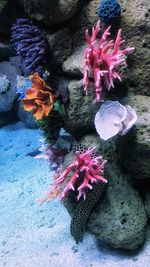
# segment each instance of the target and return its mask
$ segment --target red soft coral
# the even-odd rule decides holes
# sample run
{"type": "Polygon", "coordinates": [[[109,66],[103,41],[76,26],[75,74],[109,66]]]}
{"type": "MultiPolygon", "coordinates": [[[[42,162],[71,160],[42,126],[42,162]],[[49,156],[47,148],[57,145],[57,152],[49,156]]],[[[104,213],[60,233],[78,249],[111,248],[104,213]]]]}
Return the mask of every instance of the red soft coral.
{"type": "Polygon", "coordinates": [[[95,27],[92,28],[92,36],[90,36],[87,29],[85,33],[85,37],[88,43],[89,47],[85,51],[85,55],[84,76],[83,81],[85,85],[85,91],[87,95],[89,84],[89,75],[90,67],[92,68],[93,72],[95,88],[96,95],[95,97],[95,101],[100,102],[101,100],[101,92],[103,88],[103,84],[109,91],[111,87],[114,87],[114,79],[119,78],[117,79],[122,80],[116,69],[121,64],[125,63],[125,55],[134,51],[134,47],[129,47],[121,50],[120,45],[125,42],[121,37],[121,29],[119,29],[115,42],[112,40],[108,41],[107,38],[110,34],[110,26],[106,29],[98,43],[97,39],[97,35],[100,30],[100,21],[98,21],[95,27]]]}
{"type": "Polygon", "coordinates": [[[70,190],[76,190],[78,191],[77,200],[78,200],[83,196],[84,200],[86,197],[86,190],[89,189],[91,190],[93,188],[92,185],[93,183],[100,182],[107,183],[107,180],[100,175],[102,175],[104,166],[106,162],[106,160],[102,160],[102,156],[93,157],[93,153],[94,149],[88,149],[86,152],[82,153],[76,152],[76,157],[75,161],[68,166],[57,179],[54,180],[53,185],[53,190],[56,188],[60,188],[60,187],[64,182],[69,174],[73,171],[73,174],[69,180],[63,191],[60,195],[60,199],[63,200],[68,194],[70,190]]]}

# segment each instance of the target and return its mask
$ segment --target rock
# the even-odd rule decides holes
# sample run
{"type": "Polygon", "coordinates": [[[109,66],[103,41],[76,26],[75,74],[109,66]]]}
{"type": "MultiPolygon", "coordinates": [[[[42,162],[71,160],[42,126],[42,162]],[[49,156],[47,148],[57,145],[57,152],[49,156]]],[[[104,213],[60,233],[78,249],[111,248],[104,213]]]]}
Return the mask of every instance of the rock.
{"type": "Polygon", "coordinates": [[[150,107],[149,105],[150,101],[150,97],[138,95],[134,96],[130,95],[125,101],[125,103],[129,104],[132,108],[134,108],[137,114],[138,118],[138,120],[135,128],[130,132],[126,136],[126,138],[120,138],[120,147],[122,158],[122,162],[124,167],[126,171],[130,173],[134,179],[150,179],[150,124],[150,107]]]}
{"type": "Polygon", "coordinates": [[[78,81],[79,80],[74,80],[69,82],[68,87],[69,93],[69,97],[70,101],[66,108],[66,117],[64,122],[64,126],[66,130],[73,134],[78,135],[84,135],[85,132],[94,129],[94,117],[96,112],[99,108],[100,104],[99,103],[93,104],[92,102],[94,98],[94,94],[95,94],[93,83],[91,82],[88,95],[87,96],[83,96],[83,87],[82,80],[78,81]]]}
{"type": "Polygon", "coordinates": [[[84,52],[87,46],[88,45],[83,45],[85,46],[78,47],[71,56],[67,58],[64,62],[62,66],[62,70],[69,75],[77,77],[83,77],[84,58],[84,52]]]}
{"type": "Polygon", "coordinates": [[[118,169],[118,166],[115,167],[114,164],[110,165],[108,178],[109,182],[108,186],[106,190],[106,194],[103,199],[96,206],[93,211],[88,222],[87,230],[94,235],[96,239],[100,239],[109,245],[115,248],[135,249],[144,242],[146,226],[146,216],[143,203],[137,192],[132,187],[128,181],[127,177],[123,176],[118,169]]]}
{"type": "Polygon", "coordinates": [[[71,18],[76,11],[78,7],[79,3],[79,0],[44,0],[41,5],[41,1],[39,0],[18,0],[18,1],[28,15],[38,21],[43,22],[50,25],[62,22],[67,20],[71,18]]]}
{"type": "Polygon", "coordinates": [[[145,198],[145,208],[147,215],[148,219],[150,219],[150,193],[148,193],[145,198]]]}
{"type": "Polygon", "coordinates": [[[71,55],[72,51],[72,41],[69,29],[68,28],[64,28],[64,29],[58,31],[53,34],[47,34],[48,48],[49,46],[50,55],[49,62],[50,68],[52,68],[51,66],[55,65],[58,66],[62,64],[66,58],[67,58],[71,55]]]}
{"type": "Polygon", "coordinates": [[[31,112],[29,112],[25,111],[23,107],[21,102],[20,102],[18,107],[18,111],[17,114],[19,119],[23,122],[24,122],[24,123],[27,128],[36,129],[37,127],[36,121],[35,120],[31,112]]]}
{"type": "Polygon", "coordinates": [[[10,45],[6,45],[2,43],[0,43],[0,61],[6,60],[7,59],[12,56],[16,55],[16,52],[14,48],[12,48],[14,47],[10,45]]]}
{"type": "MultiPolygon", "coordinates": [[[[108,179],[108,184],[106,192],[101,200],[96,205],[91,214],[87,226],[87,231],[94,234],[95,238],[103,241],[114,248],[135,249],[144,242],[147,219],[146,221],[146,215],[143,203],[139,195],[131,185],[129,178],[122,174],[120,167],[116,141],[112,140],[107,142],[101,141],[97,135],[88,135],[80,140],[82,144],[86,145],[88,147],[96,147],[96,151],[101,154],[102,154],[103,158],[108,160],[105,166],[104,177],[108,179]]],[[[77,205],[71,196],[65,199],[64,204],[66,208],[70,214],[72,216],[77,205]]],[[[64,166],[68,165],[73,159],[71,152],[65,159],[64,166]]]]}
{"type": "Polygon", "coordinates": [[[145,94],[150,95],[150,82],[149,69],[150,65],[149,58],[150,54],[149,50],[150,46],[149,40],[150,36],[149,34],[150,30],[150,22],[149,18],[150,14],[150,0],[131,0],[129,1],[123,0],[121,4],[123,11],[121,17],[121,23],[120,27],[122,28],[123,34],[129,45],[135,46],[135,53],[129,57],[128,63],[129,69],[129,77],[128,77],[130,85],[133,91],[137,94],[145,94]]]}
{"type": "MultiPolygon", "coordinates": [[[[128,46],[135,46],[135,52],[127,58],[128,68],[129,72],[127,73],[128,77],[128,81],[130,86],[130,90],[134,91],[137,94],[145,94],[150,95],[150,80],[149,69],[150,65],[149,60],[150,55],[149,42],[150,34],[149,36],[150,28],[150,22],[149,18],[150,14],[150,0],[129,0],[131,1],[122,0],[120,4],[122,10],[120,23],[118,23],[111,28],[112,37],[115,38],[117,32],[120,27],[122,30],[122,36],[126,41],[128,46]]],[[[93,27],[96,22],[99,18],[96,13],[96,9],[98,5],[97,0],[91,0],[84,4],[83,6],[73,18],[72,17],[71,23],[73,31],[73,48],[74,50],[81,46],[85,44],[85,30],[93,27]]],[[[102,26],[102,32],[103,30],[103,25],[102,26]]]]}
{"type": "Polygon", "coordinates": [[[16,97],[16,76],[20,74],[21,72],[19,68],[14,66],[10,63],[6,61],[0,63],[0,76],[6,75],[7,78],[10,84],[8,89],[4,91],[2,87],[0,91],[3,91],[0,95],[0,112],[5,112],[11,109],[13,106],[14,101],[16,97]]]}
{"type": "Polygon", "coordinates": [[[0,127],[1,127],[12,124],[12,123],[16,123],[17,119],[16,115],[14,110],[13,109],[11,110],[7,111],[9,112],[4,112],[0,113],[0,127]]]}
{"type": "Polygon", "coordinates": [[[7,4],[8,0],[1,0],[0,3],[0,13],[2,11],[6,4],[7,4]]]}

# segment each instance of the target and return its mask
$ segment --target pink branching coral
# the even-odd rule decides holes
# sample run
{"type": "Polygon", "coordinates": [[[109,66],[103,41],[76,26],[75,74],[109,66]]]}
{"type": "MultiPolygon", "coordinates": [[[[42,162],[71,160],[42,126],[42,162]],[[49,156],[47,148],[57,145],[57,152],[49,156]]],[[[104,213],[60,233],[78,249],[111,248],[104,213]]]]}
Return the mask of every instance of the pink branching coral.
{"type": "Polygon", "coordinates": [[[86,40],[89,46],[85,51],[85,57],[84,74],[83,81],[85,86],[85,90],[86,94],[88,93],[89,83],[89,78],[90,66],[93,71],[95,90],[96,95],[95,96],[95,101],[99,102],[102,100],[101,93],[104,85],[109,91],[114,85],[114,79],[122,80],[116,69],[120,65],[124,64],[126,60],[125,55],[133,52],[135,47],[128,47],[122,50],[121,50],[120,46],[126,41],[121,39],[121,29],[118,30],[117,36],[115,41],[112,40],[108,41],[107,38],[110,34],[110,26],[106,29],[99,41],[97,39],[97,35],[100,30],[100,21],[98,21],[95,27],[92,28],[92,34],[90,37],[88,30],[86,30],[85,35],[86,40]]]}
{"type": "Polygon", "coordinates": [[[62,201],[68,194],[70,190],[76,190],[78,191],[77,200],[79,200],[83,195],[83,199],[87,198],[86,197],[86,190],[89,189],[91,190],[93,188],[92,185],[93,183],[100,182],[107,183],[107,180],[101,176],[103,173],[103,169],[106,162],[106,160],[102,160],[101,156],[92,157],[94,149],[88,149],[87,151],[82,153],[76,152],[76,157],[75,161],[68,166],[61,174],[58,178],[54,180],[53,185],[53,190],[60,187],[64,182],[69,174],[73,171],[73,174],[69,180],[69,181],[59,196],[62,201]]]}

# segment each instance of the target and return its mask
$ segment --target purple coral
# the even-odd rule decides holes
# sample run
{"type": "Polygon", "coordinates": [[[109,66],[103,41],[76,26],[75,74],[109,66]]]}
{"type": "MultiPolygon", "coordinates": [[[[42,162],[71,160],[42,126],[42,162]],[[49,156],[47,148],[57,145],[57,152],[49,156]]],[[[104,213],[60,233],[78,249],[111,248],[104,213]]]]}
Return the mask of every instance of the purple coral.
{"type": "Polygon", "coordinates": [[[12,32],[12,41],[15,46],[18,56],[19,54],[22,58],[22,67],[24,75],[27,76],[31,74],[36,72],[40,75],[44,74],[45,55],[45,42],[44,35],[30,20],[22,18],[18,18],[11,28],[12,32]]]}
{"type": "Polygon", "coordinates": [[[68,151],[66,148],[61,148],[56,145],[46,144],[42,142],[42,147],[41,145],[40,151],[42,152],[41,154],[36,156],[35,158],[42,158],[48,160],[50,164],[53,169],[58,169],[62,164],[64,160],[65,155],[69,152],[68,151]]]}

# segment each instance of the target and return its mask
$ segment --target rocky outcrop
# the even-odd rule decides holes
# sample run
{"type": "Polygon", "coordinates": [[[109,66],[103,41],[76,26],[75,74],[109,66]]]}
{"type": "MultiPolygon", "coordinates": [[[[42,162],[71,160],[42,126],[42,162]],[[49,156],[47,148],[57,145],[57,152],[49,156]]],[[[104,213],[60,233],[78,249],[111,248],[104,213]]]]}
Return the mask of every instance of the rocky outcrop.
{"type": "Polygon", "coordinates": [[[72,40],[70,32],[68,28],[65,28],[58,31],[53,34],[49,34],[49,33],[46,35],[48,43],[48,47],[49,49],[50,55],[48,59],[49,63],[49,67],[51,68],[51,66],[59,66],[71,55],[72,51],[72,40]]]}
{"type": "Polygon", "coordinates": [[[135,129],[129,133],[126,137],[127,138],[123,138],[122,137],[120,146],[122,157],[122,163],[126,171],[132,175],[132,178],[137,179],[149,179],[150,177],[150,156],[149,158],[150,152],[150,107],[149,105],[150,101],[149,97],[139,95],[135,96],[132,95],[127,98],[125,102],[129,104],[135,109],[137,113],[138,119],[135,129]]]}
{"type": "MultiPolygon", "coordinates": [[[[94,135],[88,135],[81,139],[82,144],[88,147],[96,147],[97,153],[103,154],[103,158],[108,160],[105,166],[104,177],[108,179],[108,183],[105,194],[99,201],[91,213],[89,220],[87,224],[87,231],[93,234],[98,239],[102,240],[106,243],[116,248],[134,249],[143,243],[145,236],[146,224],[147,220],[143,202],[139,195],[133,187],[129,178],[122,173],[120,166],[120,158],[119,154],[118,145],[115,140],[106,142],[101,141],[98,136],[94,135]]],[[[76,206],[71,196],[65,200],[64,204],[67,209],[72,217],[76,210],[76,206]]],[[[71,162],[72,154],[66,157],[67,162],[71,162]]],[[[66,160],[65,163],[66,166],[66,160]]]]}
{"type": "Polygon", "coordinates": [[[146,195],[145,200],[145,208],[147,215],[147,216],[150,221],[150,192],[146,195]]]}
{"type": "Polygon", "coordinates": [[[0,76],[6,75],[7,78],[9,82],[9,88],[8,86],[7,90],[3,91],[3,88],[1,88],[2,93],[0,93],[0,112],[5,112],[11,109],[13,106],[14,101],[16,97],[16,76],[20,74],[20,70],[19,68],[14,66],[10,63],[6,61],[0,63],[0,76]]]}
{"type": "Polygon", "coordinates": [[[23,122],[24,122],[24,123],[27,128],[36,129],[37,127],[36,121],[35,120],[32,114],[32,113],[25,111],[23,107],[21,101],[18,106],[18,110],[17,114],[19,119],[23,122]]]}
{"type": "MultiPolygon", "coordinates": [[[[103,200],[98,203],[95,208],[91,214],[87,227],[87,230],[91,233],[98,239],[102,240],[106,243],[116,248],[132,249],[136,248],[143,243],[145,236],[146,219],[146,215],[143,203],[141,199],[138,194],[128,181],[127,177],[123,176],[119,170],[117,165],[115,169],[114,164],[110,164],[108,177],[109,183],[103,200]]],[[[106,168],[108,173],[107,166],[106,168]]]]}
{"type": "Polygon", "coordinates": [[[69,95],[70,101],[66,108],[66,117],[64,122],[64,126],[66,130],[73,134],[78,135],[84,135],[84,133],[94,128],[94,122],[93,124],[95,114],[98,109],[100,104],[99,103],[95,104],[92,103],[92,100],[94,100],[94,86],[92,82],[91,82],[88,95],[87,96],[83,96],[83,90],[84,88],[82,80],[78,81],[79,80],[71,80],[68,85],[69,95]]]}
{"type": "MultiPolygon", "coordinates": [[[[127,60],[129,70],[128,79],[130,90],[132,90],[137,94],[150,95],[150,89],[149,91],[150,84],[149,67],[149,58],[150,54],[149,49],[149,40],[150,24],[149,20],[150,12],[150,4],[149,0],[131,0],[129,1],[123,0],[120,2],[122,11],[121,16],[120,24],[112,27],[111,31],[112,33],[112,37],[116,35],[117,30],[120,28],[122,29],[122,34],[124,38],[129,46],[134,46],[135,50],[134,54],[129,56],[128,61],[127,60]]],[[[74,50],[78,49],[79,54],[80,47],[85,44],[85,39],[84,35],[87,28],[91,28],[96,22],[99,19],[96,13],[96,8],[98,4],[97,0],[93,0],[84,4],[83,8],[79,10],[78,14],[72,18],[72,28],[74,29],[73,38],[74,50]]],[[[106,26],[103,24],[102,28],[106,26]]]]}
{"type": "Polygon", "coordinates": [[[62,22],[67,20],[71,18],[78,8],[79,0],[46,0],[43,2],[42,2],[39,0],[17,0],[24,9],[26,13],[27,14],[31,17],[41,22],[43,22],[50,25],[62,22]]]}

